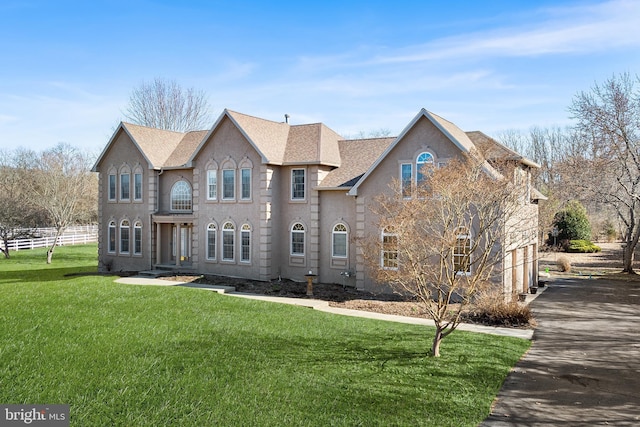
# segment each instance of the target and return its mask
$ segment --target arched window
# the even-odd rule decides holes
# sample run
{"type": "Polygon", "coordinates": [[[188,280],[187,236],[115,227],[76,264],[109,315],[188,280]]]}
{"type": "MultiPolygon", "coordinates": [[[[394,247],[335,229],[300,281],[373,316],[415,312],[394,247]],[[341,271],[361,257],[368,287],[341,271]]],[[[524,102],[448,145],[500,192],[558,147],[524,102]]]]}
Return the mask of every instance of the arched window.
{"type": "Polygon", "coordinates": [[[291,245],[290,249],[291,251],[291,255],[304,256],[305,252],[305,228],[303,224],[299,223],[294,223],[291,229],[291,245]]]}
{"type": "Polygon", "coordinates": [[[235,250],[235,226],[230,222],[226,222],[222,228],[222,259],[225,261],[233,261],[235,257],[234,248],[235,250]]]}
{"type": "Polygon", "coordinates": [[[398,269],[399,247],[397,234],[395,234],[393,228],[387,227],[382,232],[381,241],[382,239],[381,256],[381,265],[383,269],[390,269],[394,270],[398,269]]]}
{"type": "Polygon", "coordinates": [[[416,161],[416,179],[418,186],[426,180],[427,173],[427,169],[434,165],[434,158],[432,154],[428,152],[422,152],[417,156],[416,161]]]}
{"type": "Polygon", "coordinates": [[[215,224],[212,223],[207,226],[207,256],[206,254],[208,260],[216,260],[216,240],[217,228],[215,224]]]}
{"type": "Polygon", "coordinates": [[[120,253],[124,254],[128,254],[130,251],[130,224],[129,220],[121,220],[120,227],[120,253]]]}
{"type": "Polygon", "coordinates": [[[471,235],[467,228],[461,228],[457,229],[456,244],[453,251],[453,261],[456,274],[466,275],[470,274],[471,260],[471,235]]]}
{"type": "Polygon", "coordinates": [[[332,232],[332,257],[345,258],[347,257],[347,249],[348,235],[347,228],[345,224],[340,223],[335,225],[332,232]]]}
{"type": "Polygon", "coordinates": [[[191,187],[189,183],[183,180],[182,180],[175,183],[172,188],[171,193],[171,211],[192,211],[192,194],[191,187]]]}
{"type": "Polygon", "coordinates": [[[110,253],[115,253],[116,251],[116,222],[114,221],[110,221],[108,227],[108,246],[107,251],[110,253]]]}
{"type": "Polygon", "coordinates": [[[143,175],[142,168],[138,166],[135,168],[133,176],[134,178],[133,186],[134,190],[134,201],[142,201],[143,195],[143,175]]]}
{"type": "Polygon", "coordinates": [[[241,239],[241,253],[240,262],[250,262],[251,258],[251,226],[248,224],[243,224],[241,227],[241,231],[240,235],[241,239]]]}
{"type": "Polygon", "coordinates": [[[136,221],[134,224],[134,255],[141,255],[142,253],[142,225],[141,221],[136,221]]]}

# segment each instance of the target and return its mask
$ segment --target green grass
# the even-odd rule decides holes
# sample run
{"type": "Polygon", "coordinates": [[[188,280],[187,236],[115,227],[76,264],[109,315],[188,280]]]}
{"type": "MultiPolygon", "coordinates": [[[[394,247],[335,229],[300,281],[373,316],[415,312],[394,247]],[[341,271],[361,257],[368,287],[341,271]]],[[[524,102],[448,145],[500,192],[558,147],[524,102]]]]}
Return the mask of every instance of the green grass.
{"type": "Polygon", "coordinates": [[[13,252],[11,260],[0,260],[0,403],[70,403],[72,426],[342,426],[475,426],[487,416],[492,402],[508,372],[529,346],[529,341],[457,331],[443,342],[441,359],[426,357],[433,331],[424,327],[327,314],[304,308],[235,298],[193,288],[133,286],[114,283],[114,277],[73,275],[80,271],[96,271],[96,245],[57,247],[52,265],[45,265],[45,250],[13,252]]]}

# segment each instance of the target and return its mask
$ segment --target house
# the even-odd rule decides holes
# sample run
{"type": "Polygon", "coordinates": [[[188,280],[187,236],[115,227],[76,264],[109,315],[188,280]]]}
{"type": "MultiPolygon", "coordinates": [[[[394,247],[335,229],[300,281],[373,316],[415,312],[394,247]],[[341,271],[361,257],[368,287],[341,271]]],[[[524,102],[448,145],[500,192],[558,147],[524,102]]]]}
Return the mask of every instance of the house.
{"type": "MultiPolygon", "coordinates": [[[[372,232],[377,233],[367,206],[377,194],[386,190],[393,177],[416,180],[420,165],[426,162],[443,164],[476,146],[490,146],[496,154],[507,155],[518,164],[518,181],[531,188],[531,169],[539,166],[478,132],[465,133],[452,123],[423,108],[397,137],[346,140],[322,123],[295,125],[267,120],[227,110],[221,114],[210,130],[183,133],[161,130],[125,123],[119,125],[96,162],[93,171],[99,173],[99,260],[101,270],[136,271],[165,268],[196,273],[239,277],[266,281],[282,277],[302,281],[309,272],[316,274],[318,282],[343,284],[370,291],[384,289],[369,277],[356,238],[372,232]]],[[[525,291],[537,279],[537,200],[542,196],[532,189],[524,208],[535,214],[516,244],[504,248],[503,287],[506,293],[525,291]]]]}

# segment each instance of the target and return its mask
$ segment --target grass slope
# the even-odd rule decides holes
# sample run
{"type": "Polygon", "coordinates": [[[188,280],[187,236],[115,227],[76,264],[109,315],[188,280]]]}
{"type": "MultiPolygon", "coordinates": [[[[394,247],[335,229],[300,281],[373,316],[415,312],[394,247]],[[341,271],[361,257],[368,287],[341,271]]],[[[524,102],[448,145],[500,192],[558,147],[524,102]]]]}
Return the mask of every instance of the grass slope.
{"type": "Polygon", "coordinates": [[[437,359],[425,357],[433,331],[421,327],[328,314],[298,307],[233,298],[198,289],[178,287],[150,287],[115,284],[113,277],[68,275],[80,271],[96,271],[96,245],[57,248],[52,265],[46,265],[44,249],[13,253],[11,260],[0,259],[0,403],[62,403],[71,404],[71,425],[156,426],[166,425],[355,426],[475,426],[487,416],[490,406],[508,371],[529,347],[529,341],[457,331],[443,343],[443,357],[437,359]]]}

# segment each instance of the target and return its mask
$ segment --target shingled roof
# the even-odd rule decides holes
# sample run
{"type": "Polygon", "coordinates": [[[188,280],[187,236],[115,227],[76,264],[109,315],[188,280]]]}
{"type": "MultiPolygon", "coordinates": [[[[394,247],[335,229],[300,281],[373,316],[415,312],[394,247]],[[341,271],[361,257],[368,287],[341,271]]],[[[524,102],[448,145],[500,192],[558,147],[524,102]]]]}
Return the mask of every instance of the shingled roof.
{"type": "Polygon", "coordinates": [[[343,188],[347,189],[354,185],[366,172],[369,168],[384,152],[395,139],[395,137],[387,137],[383,138],[378,138],[351,140],[341,140],[338,144],[342,162],[340,167],[332,170],[323,180],[318,189],[332,189],[343,188]]]}

